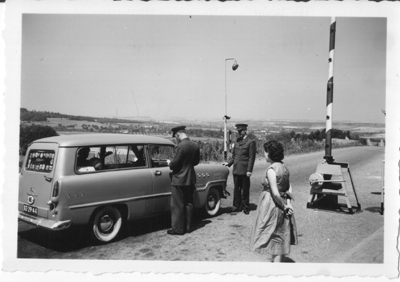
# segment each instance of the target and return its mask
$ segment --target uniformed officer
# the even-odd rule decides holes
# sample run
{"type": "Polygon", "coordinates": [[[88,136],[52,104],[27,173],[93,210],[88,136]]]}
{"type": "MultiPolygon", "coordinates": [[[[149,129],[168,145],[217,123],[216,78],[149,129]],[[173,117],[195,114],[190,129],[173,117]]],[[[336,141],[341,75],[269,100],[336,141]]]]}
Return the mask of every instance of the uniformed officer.
{"type": "Polygon", "coordinates": [[[233,151],[231,159],[223,164],[229,167],[233,164],[234,192],[233,204],[232,211],[242,211],[242,209],[245,214],[249,214],[249,200],[250,178],[252,174],[256,153],[256,146],[255,141],[249,138],[247,134],[247,124],[236,124],[237,131],[239,136],[233,145],[233,151]]]}
{"type": "Polygon", "coordinates": [[[185,131],[186,126],[179,126],[172,129],[173,134],[172,137],[175,137],[178,143],[173,159],[167,163],[172,171],[171,186],[171,221],[172,229],[167,231],[168,234],[173,235],[181,235],[192,231],[192,224],[194,208],[194,203],[196,176],[194,168],[200,161],[200,151],[198,145],[190,140],[186,134],[185,131]]]}

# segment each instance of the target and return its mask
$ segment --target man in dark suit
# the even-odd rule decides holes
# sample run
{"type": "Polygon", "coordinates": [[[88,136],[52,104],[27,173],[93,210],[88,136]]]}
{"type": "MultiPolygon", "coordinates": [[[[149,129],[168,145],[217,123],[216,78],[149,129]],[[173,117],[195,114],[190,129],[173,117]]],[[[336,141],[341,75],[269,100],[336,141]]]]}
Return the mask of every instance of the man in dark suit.
{"type": "Polygon", "coordinates": [[[243,210],[244,214],[249,214],[249,200],[250,178],[251,177],[256,155],[256,145],[254,140],[250,139],[247,135],[247,124],[236,124],[237,130],[239,136],[233,145],[233,149],[232,158],[228,162],[222,163],[229,167],[233,164],[234,191],[233,206],[232,211],[239,211],[243,210]]]}
{"type": "Polygon", "coordinates": [[[173,159],[168,163],[171,170],[172,170],[171,186],[171,221],[172,229],[167,231],[168,234],[173,235],[182,235],[186,232],[191,233],[193,216],[196,176],[194,168],[200,161],[200,153],[198,145],[190,140],[185,133],[185,126],[179,126],[172,129],[173,135],[176,139],[178,143],[173,159]]]}

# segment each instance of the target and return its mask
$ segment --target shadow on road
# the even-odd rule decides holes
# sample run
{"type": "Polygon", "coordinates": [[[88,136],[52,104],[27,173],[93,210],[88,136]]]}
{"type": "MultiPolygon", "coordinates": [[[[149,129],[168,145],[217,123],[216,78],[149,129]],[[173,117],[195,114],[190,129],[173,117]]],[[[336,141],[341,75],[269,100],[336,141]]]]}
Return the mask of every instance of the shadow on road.
{"type": "MultiPolygon", "coordinates": [[[[19,237],[27,241],[53,251],[66,253],[78,250],[87,247],[105,244],[96,241],[91,236],[91,230],[87,227],[72,227],[64,231],[53,232],[37,228],[33,228],[26,231],[22,231],[18,233],[19,237]]],[[[164,215],[157,217],[138,220],[130,222],[125,222],[119,235],[116,239],[116,242],[124,238],[132,236],[137,236],[168,228],[171,226],[170,215],[164,215]]],[[[30,246],[28,246],[18,244],[18,255],[19,258],[23,258],[23,254],[27,250],[21,250],[30,246]]]]}
{"type": "MultiPolygon", "coordinates": [[[[27,230],[18,232],[19,241],[18,245],[17,256],[19,258],[28,258],[25,254],[36,252],[28,250],[28,248],[36,248],[39,246],[52,251],[66,253],[76,251],[87,247],[100,245],[108,243],[97,242],[91,235],[91,230],[87,227],[72,227],[64,231],[53,232],[38,228],[34,228],[27,230]]],[[[119,235],[114,241],[119,241],[129,237],[135,237],[162,230],[168,230],[171,226],[171,218],[170,214],[138,220],[124,223],[119,235]]],[[[194,230],[200,229],[212,222],[201,215],[196,215],[194,219],[194,230]]]]}
{"type": "Polygon", "coordinates": [[[347,206],[347,205],[343,203],[335,204],[322,204],[318,203],[313,205],[307,206],[308,209],[313,209],[316,211],[328,212],[337,213],[349,214],[362,213],[363,211],[360,204],[360,206],[352,206],[350,211],[347,206]]]}
{"type": "Polygon", "coordinates": [[[284,257],[282,261],[282,262],[287,263],[294,263],[296,262],[292,259],[288,257],[284,257]]]}
{"type": "Polygon", "coordinates": [[[169,213],[165,215],[137,220],[130,222],[126,223],[126,228],[121,233],[126,236],[122,236],[124,237],[135,236],[138,236],[157,231],[169,228],[171,225],[171,218],[169,213]]]}
{"type": "Polygon", "coordinates": [[[365,210],[373,213],[381,213],[381,207],[367,207],[369,208],[365,208],[365,210]]]}
{"type": "Polygon", "coordinates": [[[249,207],[250,211],[254,211],[257,210],[257,205],[255,204],[250,204],[249,207]]]}
{"type": "MultiPolygon", "coordinates": [[[[81,228],[71,227],[70,229],[62,231],[53,232],[45,230],[38,228],[34,228],[26,231],[22,231],[18,233],[19,237],[24,239],[35,244],[54,251],[63,252],[68,252],[75,251],[90,245],[90,237],[86,228],[81,228]]],[[[18,258],[23,258],[23,255],[19,255],[28,251],[26,250],[20,250],[20,248],[28,248],[31,246],[22,246],[18,243],[18,258]]]]}
{"type": "MultiPolygon", "coordinates": [[[[162,230],[166,230],[171,228],[171,217],[169,214],[163,216],[155,217],[134,221],[130,223],[126,226],[125,232],[121,232],[122,236],[118,239],[134,236],[132,237],[144,235],[149,233],[158,231],[162,230]]],[[[201,228],[212,222],[209,220],[205,220],[201,215],[195,215],[194,219],[193,228],[192,232],[201,228]]]]}
{"type": "MultiPolygon", "coordinates": [[[[233,207],[223,207],[225,208],[220,208],[218,212],[215,216],[212,216],[214,218],[219,216],[220,215],[225,214],[229,214],[231,213],[236,214],[239,212],[237,211],[234,212],[232,211],[233,207]]],[[[249,206],[249,210],[251,211],[255,211],[257,209],[257,205],[253,204],[250,204],[249,206]]],[[[210,216],[209,216],[210,219],[212,217],[210,216]]],[[[242,211],[241,209],[240,212],[242,211]]]]}
{"type": "Polygon", "coordinates": [[[196,220],[194,224],[192,232],[202,228],[208,224],[212,222],[209,220],[196,220]]]}

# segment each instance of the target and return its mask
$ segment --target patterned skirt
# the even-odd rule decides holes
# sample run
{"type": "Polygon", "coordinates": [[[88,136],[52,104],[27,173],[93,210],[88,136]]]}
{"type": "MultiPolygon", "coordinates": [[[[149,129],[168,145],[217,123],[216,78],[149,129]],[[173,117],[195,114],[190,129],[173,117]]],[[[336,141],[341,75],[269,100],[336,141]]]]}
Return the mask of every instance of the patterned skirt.
{"type": "Polygon", "coordinates": [[[262,191],[258,205],[250,240],[250,249],[255,252],[272,255],[285,255],[290,253],[290,245],[297,245],[297,229],[294,215],[288,217],[283,210],[276,205],[269,191],[262,191]]]}

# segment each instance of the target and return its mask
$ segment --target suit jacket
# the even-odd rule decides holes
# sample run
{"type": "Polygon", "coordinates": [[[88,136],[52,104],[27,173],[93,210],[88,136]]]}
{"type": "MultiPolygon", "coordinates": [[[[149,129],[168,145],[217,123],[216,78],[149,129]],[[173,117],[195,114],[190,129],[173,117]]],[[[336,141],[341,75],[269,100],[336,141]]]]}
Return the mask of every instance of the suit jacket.
{"type": "Polygon", "coordinates": [[[244,138],[246,139],[238,138],[236,142],[235,140],[232,157],[228,164],[229,168],[233,163],[233,174],[240,175],[246,175],[247,172],[252,172],[255,160],[256,152],[256,142],[248,137],[244,138]]]}
{"type": "Polygon", "coordinates": [[[194,168],[200,161],[200,151],[198,145],[190,140],[189,138],[186,138],[181,141],[181,143],[177,146],[173,160],[171,160],[169,166],[172,171],[172,177],[171,181],[173,186],[188,186],[196,184],[196,176],[194,168]]]}

